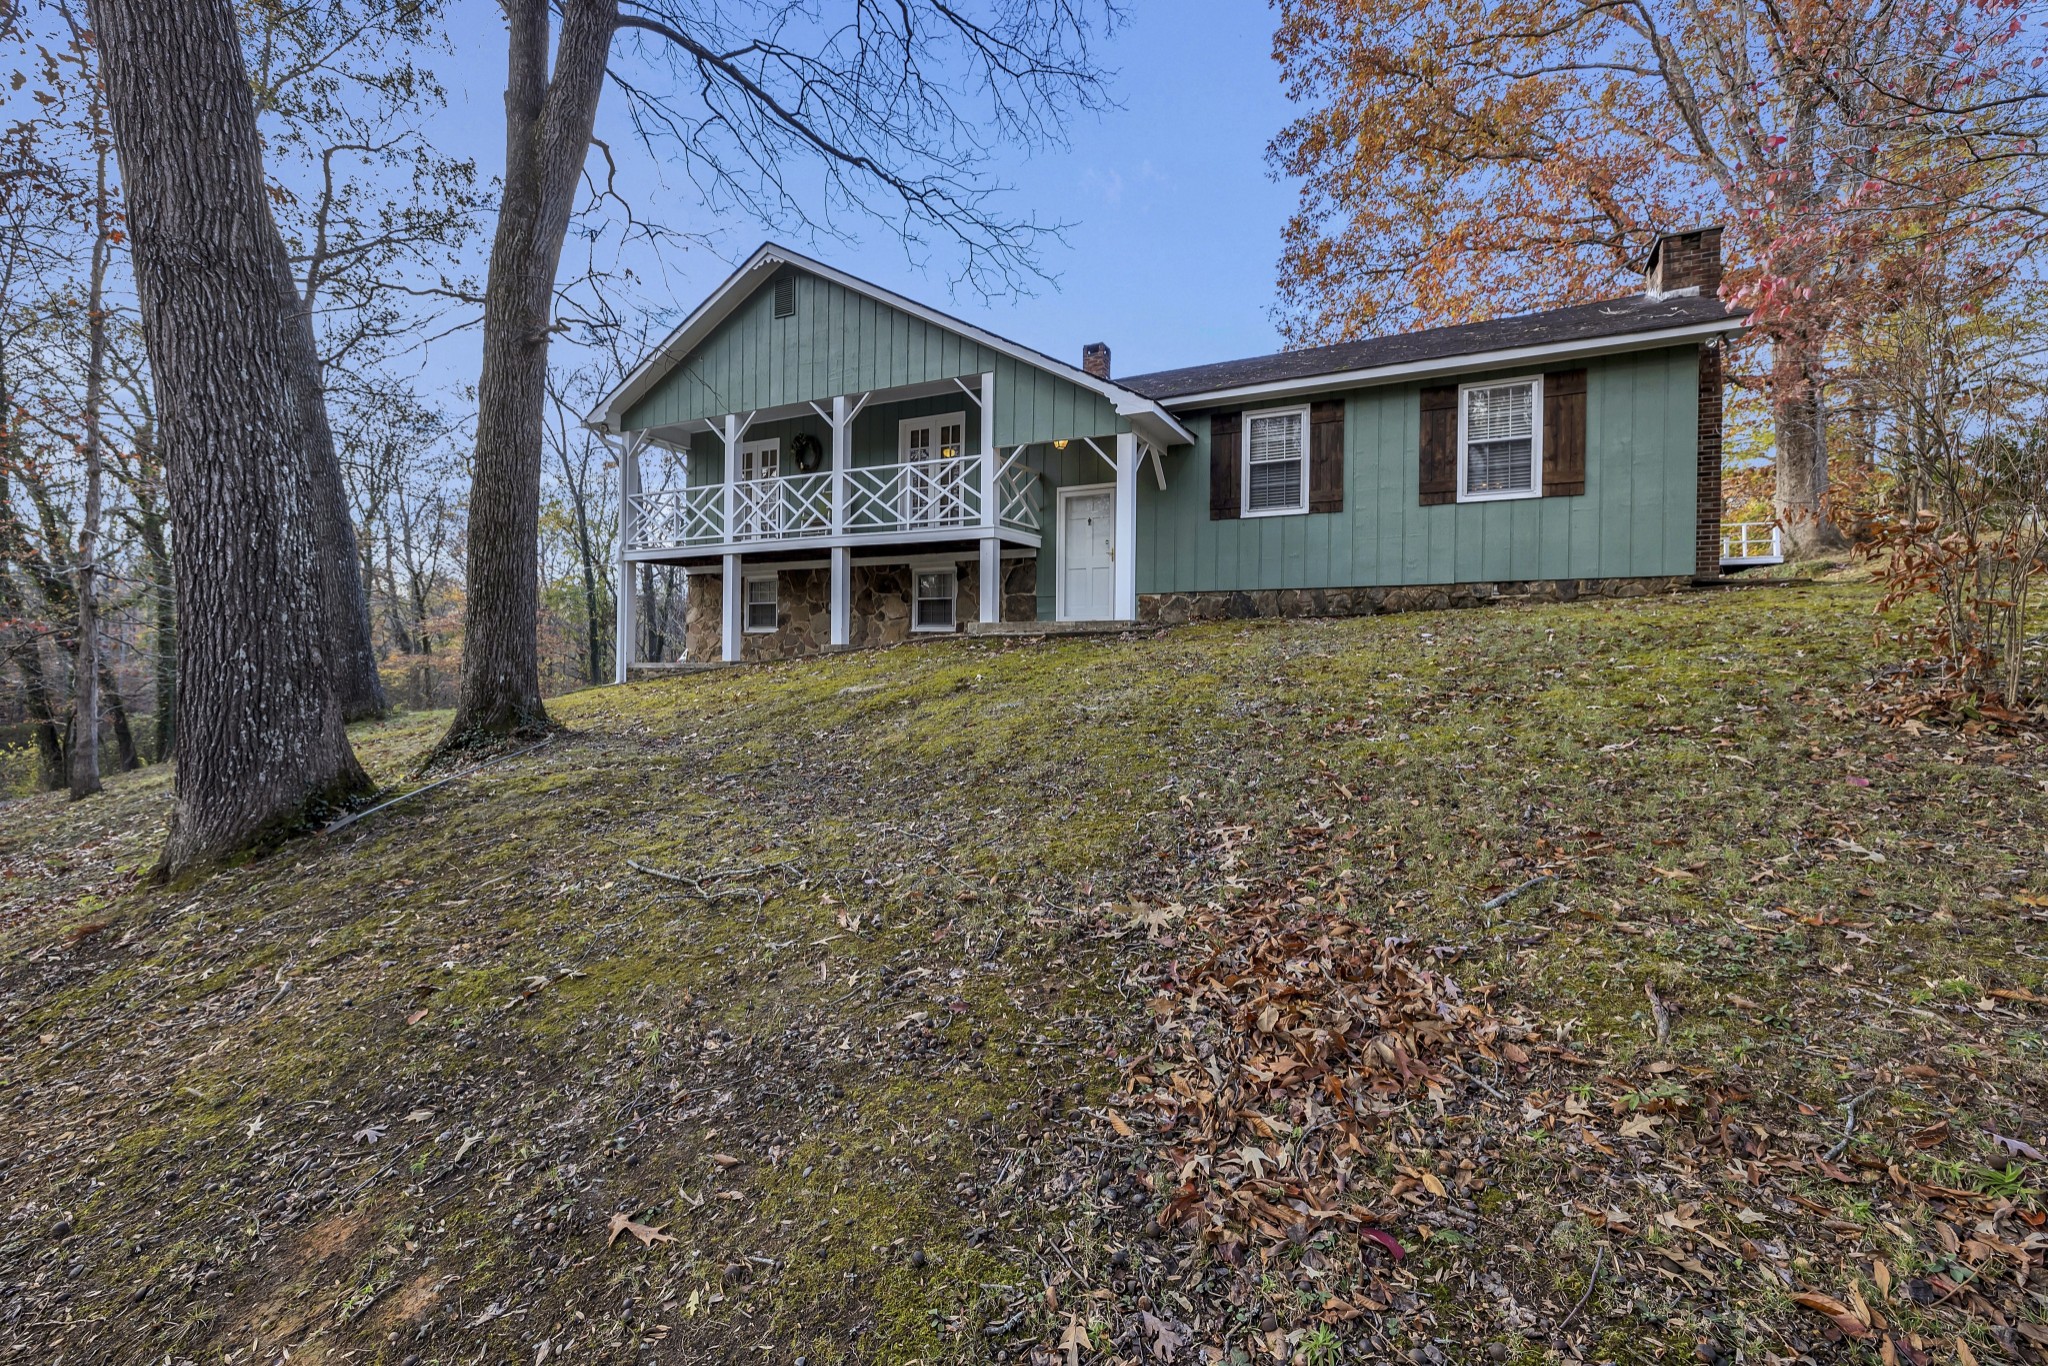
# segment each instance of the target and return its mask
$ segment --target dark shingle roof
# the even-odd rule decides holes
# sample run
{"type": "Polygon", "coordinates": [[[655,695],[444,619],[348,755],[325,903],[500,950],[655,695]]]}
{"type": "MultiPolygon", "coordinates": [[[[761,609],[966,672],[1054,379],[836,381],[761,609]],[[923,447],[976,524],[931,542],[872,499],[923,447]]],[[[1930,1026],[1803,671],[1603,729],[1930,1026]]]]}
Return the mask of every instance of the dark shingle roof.
{"type": "Polygon", "coordinates": [[[1714,296],[1669,297],[1657,301],[1640,294],[1618,299],[1554,309],[1487,321],[1310,348],[1115,379],[1118,384],[1154,400],[1168,400],[1185,395],[1525,347],[1616,337],[1743,316],[1743,311],[1730,309],[1714,296]]]}

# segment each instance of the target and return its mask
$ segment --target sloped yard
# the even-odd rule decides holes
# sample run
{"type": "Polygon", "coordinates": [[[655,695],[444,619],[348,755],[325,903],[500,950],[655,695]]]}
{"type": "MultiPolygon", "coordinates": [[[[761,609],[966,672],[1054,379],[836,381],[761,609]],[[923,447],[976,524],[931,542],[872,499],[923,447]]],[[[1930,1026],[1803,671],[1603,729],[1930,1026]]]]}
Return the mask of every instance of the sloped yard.
{"type": "MultiPolygon", "coordinates": [[[[96,803],[37,798],[0,807],[1,1359],[29,1361],[774,1362],[1770,1360],[2048,1361],[2048,1163],[2048,766],[2038,737],[1888,730],[1862,715],[1872,594],[1828,584],[1653,600],[1306,623],[1224,623],[1114,640],[938,644],[595,691],[559,703],[565,734],[429,794],[195,883],[144,887],[169,791],[158,773],[120,780],[96,803]]],[[[414,716],[358,732],[366,762],[397,784],[438,721],[414,716]]]]}

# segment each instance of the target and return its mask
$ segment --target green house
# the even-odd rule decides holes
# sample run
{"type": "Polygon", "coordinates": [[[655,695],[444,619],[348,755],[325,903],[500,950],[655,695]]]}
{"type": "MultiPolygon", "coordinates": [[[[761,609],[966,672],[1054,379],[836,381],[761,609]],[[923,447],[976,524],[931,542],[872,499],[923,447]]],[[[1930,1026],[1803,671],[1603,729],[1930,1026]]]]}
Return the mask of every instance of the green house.
{"type": "MultiPolygon", "coordinates": [[[[588,416],[621,451],[621,583],[658,564],[685,570],[681,658],[706,661],[783,657],[939,632],[1040,629],[1027,623],[1147,622],[1230,615],[1343,614],[1536,596],[1640,593],[1720,572],[1721,344],[1743,321],[1719,301],[1720,230],[1709,227],[1659,240],[1641,294],[1520,316],[1129,377],[1112,376],[1108,347],[1088,345],[1078,368],[770,243],[753,254],[588,416]]],[[[620,641],[642,642],[643,592],[618,593],[620,641]]],[[[620,650],[619,678],[636,660],[637,647],[620,650]]]]}

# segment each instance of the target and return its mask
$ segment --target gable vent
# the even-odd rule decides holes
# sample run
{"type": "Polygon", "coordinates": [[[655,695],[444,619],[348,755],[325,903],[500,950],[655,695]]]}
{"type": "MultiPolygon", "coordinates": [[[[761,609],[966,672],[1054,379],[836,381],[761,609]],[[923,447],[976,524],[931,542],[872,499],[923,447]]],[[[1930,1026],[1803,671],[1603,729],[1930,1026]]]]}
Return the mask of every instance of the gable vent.
{"type": "Polygon", "coordinates": [[[776,280],[774,288],[773,316],[779,319],[793,316],[796,310],[794,280],[792,276],[785,276],[776,280]]]}

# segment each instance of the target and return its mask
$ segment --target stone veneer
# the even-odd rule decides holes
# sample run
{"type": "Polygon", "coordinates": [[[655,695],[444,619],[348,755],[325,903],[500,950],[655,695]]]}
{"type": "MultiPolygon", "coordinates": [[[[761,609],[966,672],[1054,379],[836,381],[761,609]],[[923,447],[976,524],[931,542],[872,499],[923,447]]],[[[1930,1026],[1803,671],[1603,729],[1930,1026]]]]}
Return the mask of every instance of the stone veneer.
{"type": "MultiPolygon", "coordinates": [[[[775,633],[741,633],[741,659],[747,661],[785,659],[820,654],[830,649],[830,570],[825,568],[778,570],[780,611],[775,633]]],[[[856,565],[851,569],[852,647],[871,647],[901,643],[913,638],[910,622],[911,569],[905,565],[856,565]]],[[[685,658],[691,661],[717,661],[721,656],[723,625],[723,583],[720,574],[691,574],[687,587],[685,658]]],[[[1036,618],[1036,561],[1032,557],[1004,559],[1003,620],[1030,621],[1036,618]]],[[[979,563],[975,557],[957,563],[956,622],[977,620],[979,601],[979,563]]]]}
{"type": "Polygon", "coordinates": [[[1588,598],[1630,598],[1675,591],[1691,586],[1691,576],[1643,578],[1578,579],[1323,589],[1293,589],[1144,594],[1138,598],[1141,622],[1171,624],[1196,621],[1263,617],[1340,617],[1523,602],[1562,602],[1588,598]]]}

